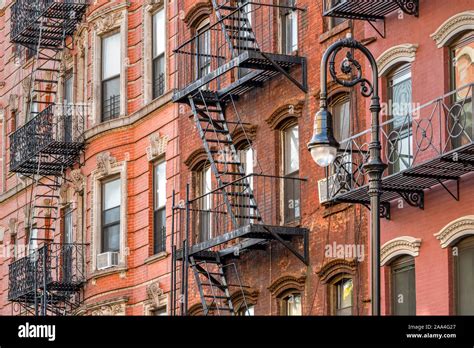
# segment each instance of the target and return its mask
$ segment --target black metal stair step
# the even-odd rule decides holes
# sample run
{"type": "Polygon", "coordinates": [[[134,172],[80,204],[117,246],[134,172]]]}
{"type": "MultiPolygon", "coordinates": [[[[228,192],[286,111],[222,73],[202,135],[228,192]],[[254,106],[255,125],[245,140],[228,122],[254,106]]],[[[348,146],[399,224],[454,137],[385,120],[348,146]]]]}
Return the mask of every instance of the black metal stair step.
{"type": "Polygon", "coordinates": [[[222,275],[221,273],[215,272],[208,272],[204,270],[200,271],[200,270],[197,271],[203,274],[207,275],[207,274],[221,277],[222,275]]]}
{"type": "Polygon", "coordinates": [[[202,297],[207,298],[223,299],[229,300],[227,299],[230,299],[226,296],[219,296],[205,295],[202,297]]]}
{"type": "Polygon", "coordinates": [[[233,182],[224,182],[221,184],[225,185],[229,184],[229,186],[234,186],[245,187],[249,187],[250,185],[249,183],[233,182]]]}
{"type": "Polygon", "coordinates": [[[37,193],[36,197],[49,198],[60,198],[60,196],[56,195],[39,194],[38,194],[37,193]]]}
{"type": "Polygon", "coordinates": [[[238,9],[238,7],[226,5],[222,5],[217,8],[220,10],[234,11],[238,9]]]}
{"type": "Polygon", "coordinates": [[[244,208],[257,208],[257,205],[247,204],[235,204],[231,203],[231,206],[235,207],[244,208]]]}
{"type": "Polygon", "coordinates": [[[261,217],[257,216],[251,216],[239,215],[235,215],[235,218],[244,219],[254,220],[258,220],[258,221],[262,220],[261,217]]]}
{"type": "Polygon", "coordinates": [[[60,83],[56,80],[40,79],[35,79],[35,82],[48,83],[57,84],[60,83]]]}
{"type": "Polygon", "coordinates": [[[56,220],[59,218],[48,216],[34,216],[31,218],[36,219],[45,219],[56,220]]]}
{"type": "Polygon", "coordinates": [[[233,312],[233,310],[227,307],[223,307],[209,306],[208,309],[216,310],[220,310],[225,311],[233,312]]]}
{"type": "Polygon", "coordinates": [[[58,73],[61,71],[58,69],[46,68],[42,68],[40,67],[35,70],[37,70],[47,72],[54,72],[58,73]]]}
{"type": "Polygon", "coordinates": [[[50,90],[44,90],[38,89],[34,89],[33,92],[40,93],[52,94],[56,94],[56,91],[50,90]]]}
{"type": "Polygon", "coordinates": [[[52,102],[41,101],[34,100],[31,102],[35,103],[49,105],[53,105],[56,103],[52,102]]]}
{"type": "Polygon", "coordinates": [[[196,107],[196,111],[200,112],[209,113],[221,113],[222,111],[221,109],[217,109],[201,108],[196,107]]]}
{"type": "Polygon", "coordinates": [[[225,25],[225,27],[227,30],[234,31],[243,31],[252,32],[252,29],[250,28],[237,26],[231,25],[225,25]]]}
{"type": "Polygon", "coordinates": [[[257,40],[255,38],[248,36],[233,35],[229,35],[229,38],[241,41],[245,41],[254,42],[257,40]]]}
{"type": "Polygon", "coordinates": [[[230,133],[228,131],[223,129],[222,130],[218,129],[217,129],[213,128],[215,129],[204,129],[203,131],[206,133],[215,133],[226,134],[230,133]]]}
{"type": "Polygon", "coordinates": [[[216,160],[214,161],[218,164],[233,165],[241,165],[241,162],[231,161],[220,160],[216,160]]]}
{"type": "Polygon", "coordinates": [[[239,197],[245,197],[252,198],[254,197],[253,194],[245,192],[226,192],[228,196],[229,195],[239,197]]]}
{"type": "Polygon", "coordinates": [[[41,56],[37,58],[39,59],[37,60],[53,61],[58,62],[62,62],[62,60],[61,59],[45,56],[41,56]]]}
{"type": "Polygon", "coordinates": [[[233,142],[228,140],[210,139],[204,138],[207,142],[214,143],[231,144],[233,144],[233,142]]]}
{"type": "Polygon", "coordinates": [[[260,49],[256,47],[244,46],[233,46],[234,49],[242,50],[245,51],[245,50],[252,51],[260,51],[260,49]]]}
{"type": "Polygon", "coordinates": [[[49,230],[53,231],[56,229],[53,227],[35,227],[35,229],[41,230],[45,230],[49,231],[49,230]]]}
{"type": "Polygon", "coordinates": [[[247,175],[245,173],[237,172],[224,172],[218,171],[218,174],[223,175],[230,175],[243,176],[247,175]]]}
{"type": "Polygon", "coordinates": [[[55,206],[50,206],[38,205],[33,206],[36,208],[47,209],[57,209],[57,207],[55,206]]]}

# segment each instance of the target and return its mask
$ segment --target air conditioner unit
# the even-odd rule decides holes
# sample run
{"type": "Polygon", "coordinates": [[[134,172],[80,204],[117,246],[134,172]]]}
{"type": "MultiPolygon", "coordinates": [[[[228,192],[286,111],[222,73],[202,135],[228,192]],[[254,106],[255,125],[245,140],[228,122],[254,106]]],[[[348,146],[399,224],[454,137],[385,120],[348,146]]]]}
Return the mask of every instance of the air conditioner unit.
{"type": "Polygon", "coordinates": [[[106,252],[97,255],[97,270],[101,270],[113,267],[118,265],[119,256],[119,252],[106,252]]]}
{"type": "Polygon", "coordinates": [[[332,175],[324,179],[319,180],[318,183],[319,200],[320,204],[326,203],[336,195],[347,191],[345,188],[348,186],[343,182],[341,182],[340,177],[336,175],[332,175]]]}

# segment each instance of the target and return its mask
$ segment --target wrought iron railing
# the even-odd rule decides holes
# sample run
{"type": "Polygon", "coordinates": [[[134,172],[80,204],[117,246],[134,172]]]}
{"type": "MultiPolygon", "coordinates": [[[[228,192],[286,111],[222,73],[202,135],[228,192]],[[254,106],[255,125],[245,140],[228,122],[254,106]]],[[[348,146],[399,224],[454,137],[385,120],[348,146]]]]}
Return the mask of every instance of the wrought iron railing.
{"type": "Polygon", "coordinates": [[[375,1],[359,0],[323,0],[323,13],[325,16],[352,19],[373,20],[382,19],[390,13],[398,9],[410,15],[418,16],[419,0],[379,0],[375,1]]]}
{"type": "MultiPolygon", "coordinates": [[[[408,105],[398,106],[398,110],[407,109],[407,113],[398,113],[399,117],[392,117],[380,125],[380,134],[382,146],[382,156],[384,161],[388,166],[384,173],[384,177],[406,171],[467,145],[474,142],[473,123],[473,96],[474,84],[469,84],[418,107],[412,107],[408,105]]],[[[339,153],[334,164],[324,182],[319,184],[319,189],[324,191],[326,196],[324,200],[329,201],[336,198],[342,194],[367,184],[367,177],[364,173],[364,165],[367,161],[369,154],[368,145],[370,141],[370,128],[342,141],[339,153]]]]}
{"type": "Polygon", "coordinates": [[[211,16],[211,24],[204,30],[200,30],[196,33],[183,28],[179,32],[180,45],[173,51],[177,54],[176,85],[179,91],[207,75],[213,74],[219,76],[205,86],[212,90],[219,90],[231,82],[237,77],[245,75],[247,69],[258,69],[256,62],[249,60],[247,67],[228,70],[229,64],[235,65],[234,59],[247,52],[250,54],[257,51],[273,54],[282,53],[281,44],[278,38],[280,19],[280,12],[285,11],[294,11],[299,13],[303,10],[291,5],[293,1],[282,1],[278,4],[272,0],[258,0],[237,2],[233,0],[216,0],[222,19],[213,21],[211,16]],[[233,44],[229,46],[229,40],[233,44]]]}
{"type": "Polygon", "coordinates": [[[28,34],[30,36],[39,30],[40,21],[38,19],[42,16],[50,17],[57,20],[62,18],[65,19],[78,21],[82,15],[84,8],[89,4],[89,0],[37,0],[33,1],[29,0],[16,0],[12,6],[11,23],[11,37],[13,41],[21,34],[28,34]],[[25,31],[29,31],[29,33],[25,33],[25,31]]]}
{"type": "Polygon", "coordinates": [[[153,98],[156,98],[163,95],[165,91],[165,74],[163,73],[159,73],[161,74],[157,74],[154,76],[153,87],[153,98]]]}
{"type": "MultiPolygon", "coordinates": [[[[189,226],[189,246],[195,245],[250,225],[283,226],[283,225],[298,226],[301,219],[301,209],[306,179],[295,177],[284,177],[259,174],[251,174],[226,185],[222,186],[226,191],[236,193],[227,195],[231,201],[232,213],[236,219],[233,223],[222,189],[216,189],[206,194],[174,206],[173,232],[174,244],[179,246],[185,238],[185,227],[189,226]],[[248,193],[252,195],[253,199],[249,197],[248,193]]],[[[224,243],[219,248],[226,248],[228,244],[224,243]]]]}
{"type": "Polygon", "coordinates": [[[29,255],[15,261],[9,265],[9,281],[8,300],[16,300],[23,297],[34,296],[35,289],[44,289],[45,285],[53,290],[62,289],[68,291],[73,291],[82,285],[85,280],[85,244],[60,244],[52,243],[43,246],[34,251],[30,251],[29,255]]]}
{"type": "Polygon", "coordinates": [[[120,95],[114,95],[109,98],[105,100],[104,99],[104,103],[102,107],[102,120],[103,122],[111,120],[119,117],[120,115],[120,95]]]}
{"type": "Polygon", "coordinates": [[[23,126],[10,135],[10,169],[14,170],[24,162],[32,158],[42,152],[47,150],[50,146],[60,144],[64,146],[68,146],[68,144],[80,144],[84,142],[85,123],[88,117],[91,108],[87,105],[67,104],[50,105],[34,117],[23,126]]]}

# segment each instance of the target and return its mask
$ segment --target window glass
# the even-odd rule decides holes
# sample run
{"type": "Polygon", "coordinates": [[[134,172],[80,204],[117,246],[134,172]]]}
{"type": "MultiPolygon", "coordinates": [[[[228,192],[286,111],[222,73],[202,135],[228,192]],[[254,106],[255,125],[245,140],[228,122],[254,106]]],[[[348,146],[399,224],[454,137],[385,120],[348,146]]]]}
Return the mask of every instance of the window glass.
{"type": "Polygon", "coordinates": [[[335,313],[340,316],[347,315],[352,315],[353,286],[353,280],[350,278],[344,278],[335,283],[336,297],[336,309],[335,313]]]}
{"type": "Polygon", "coordinates": [[[155,254],[166,250],[166,162],[162,161],[154,166],[154,184],[153,182],[154,190],[154,252],[155,254]]]}
{"type": "Polygon", "coordinates": [[[415,277],[415,269],[414,260],[412,256],[407,256],[401,258],[393,263],[391,267],[392,281],[392,285],[391,289],[392,293],[392,315],[416,315],[416,300],[415,277]]]}
{"type": "Polygon", "coordinates": [[[285,168],[285,174],[290,174],[295,172],[299,170],[299,137],[298,126],[294,126],[287,129],[284,134],[284,138],[285,168]]]}
{"type": "Polygon", "coordinates": [[[293,294],[285,298],[284,302],[286,307],[286,315],[291,316],[298,316],[302,315],[301,295],[299,294],[293,294]]]}
{"type": "Polygon", "coordinates": [[[211,65],[211,40],[209,27],[209,23],[206,21],[199,26],[197,33],[198,34],[197,41],[198,65],[197,70],[198,78],[202,77],[210,73],[211,65]]]}
{"type": "Polygon", "coordinates": [[[73,225],[72,214],[72,210],[71,208],[67,208],[64,215],[64,243],[69,244],[73,243],[73,225]]]}
{"type": "Polygon", "coordinates": [[[164,8],[156,13],[153,17],[153,57],[156,57],[164,53],[166,48],[166,38],[165,13],[164,8]]]}
{"type": "Polygon", "coordinates": [[[116,180],[105,182],[102,187],[103,193],[103,198],[102,207],[103,211],[102,218],[102,252],[115,251],[120,251],[120,215],[121,193],[121,179],[116,179],[116,180]]]}
{"type": "Polygon", "coordinates": [[[166,205],[166,162],[163,161],[156,165],[155,165],[154,169],[155,175],[154,174],[155,202],[155,210],[166,205]]]}
{"type": "Polygon", "coordinates": [[[104,198],[105,196],[104,204],[104,208],[105,210],[119,206],[120,206],[121,198],[121,183],[120,178],[116,180],[110,181],[105,183],[104,186],[104,198]]]}
{"type": "MultiPolygon", "coordinates": [[[[281,21],[282,49],[284,54],[290,54],[298,49],[298,15],[297,11],[289,8],[281,8],[281,21]]],[[[280,4],[283,6],[296,6],[296,0],[281,0],[280,4]]]]}
{"type": "Polygon", "coordinates": [[[102,38],[102,77],[104,80],[115,76],[120,75],[121,63],[121,39],[120,32],[116,34],[112,35],[102,38]]]}
{"type": "Polygon", "coordinates": [[[473,294],[474,284],[474,237],[470,237],[463,240],[457,245],[458,249],[458,255],[455,260],[456,268],[456,277],[457,281],[456,285],[457,301],[457,315],[474,315],[474,298],[473,294]]]}
{"type": "Polygon", "coordinates": [[[212,198],[210,194],[209,194],[212,190],[212,181],[211,168],[207,167],[199,173],[200,187],[200,191],[202,196],[203,196],[200,200],[201,211],[200,214],[200,238],[201,242],[211,239],[211,213],[212,205],[211,207],[212,198]]]}

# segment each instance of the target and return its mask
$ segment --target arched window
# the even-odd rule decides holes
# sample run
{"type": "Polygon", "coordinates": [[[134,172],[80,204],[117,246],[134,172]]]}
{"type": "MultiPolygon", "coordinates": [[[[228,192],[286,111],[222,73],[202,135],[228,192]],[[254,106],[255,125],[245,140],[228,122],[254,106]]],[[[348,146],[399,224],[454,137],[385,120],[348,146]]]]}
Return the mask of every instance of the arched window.
{"type": "Polygon", "coordinates": [[[453,252],[454,257],[455,275],[455,292],[456,314],[461,315],[474,315],[474,291],[473,293],[474,285],[474,236],[462,239],[455,247],[457,252],[453,252]]]}
{"type": "Polygon", "coordinates": [[[393,261],[390,266],[391,282],[391,311],[393,315],[416,315],[416,294],[415,271],[414,257],[408,255],[404,255],[393,261]]]}
{"type": "MultiPolygon", "coordinates": [[[[458,89],[470,83],[474,83],[474,31],[469,31],[461,35],[458,39],[454,41],[450,48],[451,68],[451,84],[452,90],[458,89]]],[[[450,117],[451,124],[450,126],[452,137],[452,144],[454,148],[464,145],[473,141],[474,137],[473,130],[472,99],[472,95],[467,88],[461,90],[454,94],[452,102],[463,106],[463,111],[459,110],[461,119],[457,121],[450,117]]]]}
{"type": "Polygon", "coordinates": [[[296,180],[299,176],[300,163],[299,160],[299,153],[300,149],[299,142],[299,128],[296,120],[290,120],[292,121],[287,123],[281,128],[282,150],[282,174],[289,179],[283,180],[283,198],[284,196],[283,219],[284,223],[289,223],[297,221],[300,219],[300,188],[296,180]]]}
{"type": "Polygon", "coordinates": [[[330,315],[343,316],[353,315],[353,280],[351,276],[347,274],[341,274],[333,278],[329,285],[328,291],[329,289],[330,315]]]}
{"type": "Polygon", "coordinates": [[[388,156],[389,168],[389,173],[396,173],[411,166],[413,158],[413,140],[411,122],[412,90],[411,64],[405,64],[393,70],[388,76],[388,110],[391,121],[388,128],[389,140],[387,156],[388,156]]]}
{"type": "Polygon", "coordinates": [[[210,22],[208,18],[206,18],[199,23],[196,27],[196,53],[197,57],[196,68],[196,78],[201,78],[205,76],[210,73],[211,69],[211,39],[210,22]]]}

